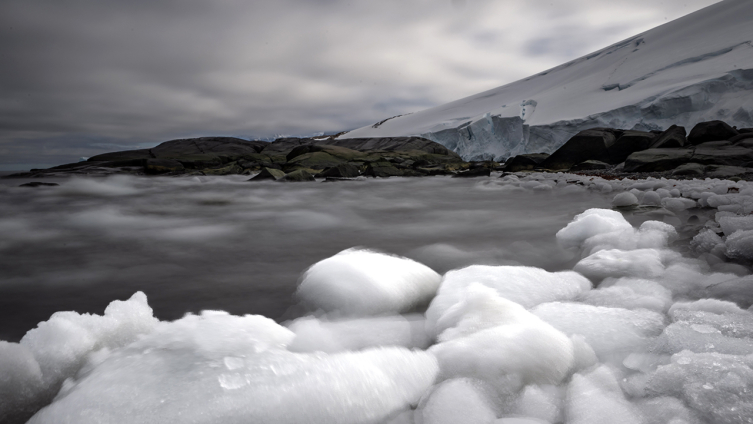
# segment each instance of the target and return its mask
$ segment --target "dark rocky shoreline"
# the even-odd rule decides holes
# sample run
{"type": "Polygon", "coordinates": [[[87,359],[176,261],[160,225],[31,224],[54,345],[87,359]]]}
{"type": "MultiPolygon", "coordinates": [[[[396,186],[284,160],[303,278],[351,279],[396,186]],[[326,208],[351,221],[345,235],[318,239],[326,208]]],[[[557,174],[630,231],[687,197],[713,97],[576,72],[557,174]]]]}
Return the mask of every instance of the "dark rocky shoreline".
{"type": "Polygon", "coordinates": [[[444,175],[459,177],[489,176],[492,171],[516,172],[563,172],[599,176],[606,179],[623,178],[635,179],[669,177],[677,179],[708,178],[753,180],[753,128],[736,129],[721,121],[708,121],[697,124],[688,134],[684,127],[674,125],[664,131],[647,132],[609,128],[593,128],[578,133],[552,154],[540,153],[517,155],[502,163],[492,161],[469,162],[440,144],[420,137],[395,137],[354,139],[316,138],[281,138],[273,142],[251,141],[229,137],[207,137],[166,141],[153,148],[107,153],[92,157],[85,161],[9,175],[3,178],[40,178],[56,176],[103,176],[116,174],[179,176],[246,175],[253,176],[250,180],[304,181],[353,179],[359,177],[414,177],[444,175]]]}

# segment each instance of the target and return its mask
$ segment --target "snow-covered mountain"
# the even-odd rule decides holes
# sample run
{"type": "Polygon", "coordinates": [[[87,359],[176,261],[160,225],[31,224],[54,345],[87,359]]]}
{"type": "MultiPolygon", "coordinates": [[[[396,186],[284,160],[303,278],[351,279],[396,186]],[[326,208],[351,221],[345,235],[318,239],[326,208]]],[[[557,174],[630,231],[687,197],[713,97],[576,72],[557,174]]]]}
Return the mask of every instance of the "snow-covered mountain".
{"type": "Polygon", "coordinates": [[[394,118],[346,133],[345,138],[420,135],[453,149],[466,159],[505,158],[521,153],[552,152],[580,130],[597,126],[631,129],[662,129],[674,124],[690,127],[700,121],[720,119],[739,127],[753,127],[753,0],[725,0],[718,3],[580,58],[522,80],[427,110],[394,118]]]}

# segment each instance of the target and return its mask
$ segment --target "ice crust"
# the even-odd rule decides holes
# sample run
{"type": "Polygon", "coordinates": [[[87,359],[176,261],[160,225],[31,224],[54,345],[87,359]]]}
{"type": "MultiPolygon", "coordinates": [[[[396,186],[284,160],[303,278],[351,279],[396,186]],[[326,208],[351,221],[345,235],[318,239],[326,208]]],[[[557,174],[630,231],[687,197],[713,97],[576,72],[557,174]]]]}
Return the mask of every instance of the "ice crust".
{"type": "Polygon", "coordinates": [[[313,313],[282,324],[256,315],[235,316],[221,311],[206,311],[174,321],[157,321],[143,293],[110,304],[102,316],[60,311],[27,333],[20,343],[0,342],[0,423],[155,423],[180,421],[191,423],[231,422],[416,424],[423,423],[671,423],[675,424],[748,423],[753,415],[753,280],[750,274],[753,251],[735,240],[746,233],[753,202],[753,185],[744,181],[696,180],[607,181],[592,177],[529,174],[501,179],[499,186],[530,191],[543,184],[555,190],[587,190],[630,194],[641,200],[651,191],[661,201],[621,206],[619,210],[590,209],[579,214],[555,236],[559,247],[573,255],[573,271],[550,272],[536,267],[472,265],[439,275],[416,261],[362,249],[346,251],[313,265],[301,278],[298,295],[313,313]],[[670,200],[678,200],[682,207],[670,208],[670,200]],[[676,240],[686,245],[683,251],[675,249],[676,240]],[[583,184],[576,187],[565,182],[575,180],[583,184]]]}
{"type": "Polygon", "coordinates": [[[673,124],[691,128],[698,122],[720,119],[741,128],[753,126],[753,57],[750,53],[750,44],[753,39],[753,10],[747,0],[726,0],[554,68],[515,82],[442,105],[391,119],[378,126],[367,126],[344,134],[346,138],[420,135],[453,149],[466,159],[503,159],[523,153],[551,153],[579,131],[596,127],[646,130],[665,129],[673,124]]]}

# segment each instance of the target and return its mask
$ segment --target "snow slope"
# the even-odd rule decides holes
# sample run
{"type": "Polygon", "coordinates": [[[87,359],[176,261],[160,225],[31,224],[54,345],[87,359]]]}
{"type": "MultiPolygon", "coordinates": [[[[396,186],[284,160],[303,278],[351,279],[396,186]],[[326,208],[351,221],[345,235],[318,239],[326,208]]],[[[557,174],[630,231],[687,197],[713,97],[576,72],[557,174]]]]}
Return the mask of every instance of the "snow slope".
{"type": "Polygon", "coordinates": [[[505,158],[521,153],[552,152],[580,130],[597,126],[604,126],[628,129],[662,129],[674,124],[690,127],[704,120],[720,119],[739,127],[753,127],[753,0],[726,0],[588,55],[519,81],[433,108],[392,119],[347,133],[344,138],[421,135],[453,149],[466,159],[505,158]]]}

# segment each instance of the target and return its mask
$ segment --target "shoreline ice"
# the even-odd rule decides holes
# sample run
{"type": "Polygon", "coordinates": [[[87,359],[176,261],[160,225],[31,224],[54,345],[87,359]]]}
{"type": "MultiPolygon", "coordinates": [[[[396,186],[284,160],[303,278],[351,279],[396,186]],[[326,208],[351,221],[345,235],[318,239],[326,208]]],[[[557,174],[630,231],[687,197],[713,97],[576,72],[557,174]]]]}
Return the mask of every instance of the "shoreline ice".
{"type": "MultiPolygon", "coordinates": [[[[446,271],[437,287],[435,272],[413,260],[359,249],[311,264],[317,278],[301,281],[309,313],[281,325],[263,316],[207,311],[172,321],[156,319],[144,293],[110,304],[103,316],[61,311],[28,333],[19,343],[0,342],[1,418],[19,422],[47,403],[29,422],[163,422],[179,418],[186,422],[272,422],[435,423],[455,422],[502,423],[594,423],[601,422],[744,423],[753,417],[753,318],[750,263],[753,257],[753,183],[718,180],[608,180],[580,175],[532,173],[464,182],[441,178],[435,181],[477,191],[487,197],[520,195],[552,200],[581,195],[615,200],[619,207],[582,209],[556,232],[556,242],[574,255],[568,269],[550,271],[522,264],[461,265],[446,271]],[[373,301],[379,306],[355,318],[351,305],[373,301]],[[347,288],[350,295],[333,297],[330,292],[347,288]]],[[[78,196],[104,196],[109,183],[115,196],[133,196],[144,190],[139,179],[106,179],[96,188],[73,181],[65,190],[78,196]]],[[[370,189],[382,184],[433,184],[388,180],[360,183],[370,189]]],[[[422,252],[460,255],[446,247],[431,247],[422,252]]],[[[131,225],[122,216],[108,225],[131,225]]],[[[230,178],[215,183],[236,184],[230,178]]]]}

